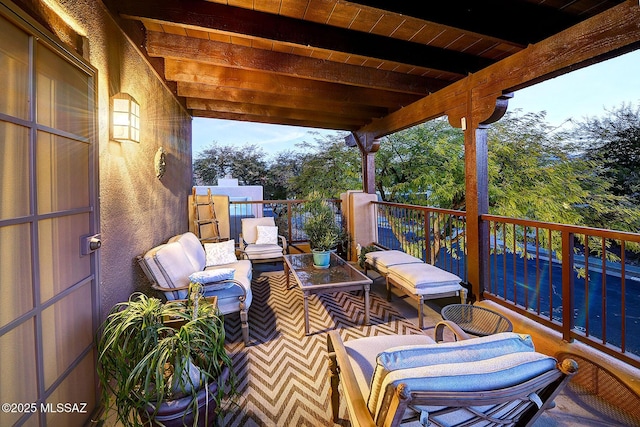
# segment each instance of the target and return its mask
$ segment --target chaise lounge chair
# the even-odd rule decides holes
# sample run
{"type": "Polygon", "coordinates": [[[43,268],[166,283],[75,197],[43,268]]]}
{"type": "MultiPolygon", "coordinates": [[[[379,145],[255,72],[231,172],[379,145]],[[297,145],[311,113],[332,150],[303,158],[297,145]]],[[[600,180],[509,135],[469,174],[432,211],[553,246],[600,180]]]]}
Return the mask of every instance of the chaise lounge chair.
{"type": "Polygon", "coordinates": [[[577,370],[577,364],[571,360],[564,360],[560,365],[554,358],[535,352],[530,336],[510,332],[470,339],[452,322],[441,322],[436,328],[436,338],[441,340],[443,327],[451,328],[460,340],[455,342],[437,343],[424,335],[377,336],[343,341],[337,331],[331,331],[328,336],[328,344],[333,422],[339,422],[340,396],[338,389],[340,382],[351,426],[398,426],[405,423],[418,426],[501,425],[530,426],[547,409],[553,407],[553,400],[577,370]]]}
{"type": "Polygon", "coordinates": [[[456,296],[460,297],[461,303],[465,304],[467,291],[461,284],[461,278],[451,273],[429,264],[418,258],[398,250],[368,252],[365,256],[364,270],[372,269],[382,275],[386,279],[387,293],[387,299],[391,300],[391,288],[394,287],[418,302],[418,317],[419,327],[423,330],[423,305],[425,300],[456,296]]]}

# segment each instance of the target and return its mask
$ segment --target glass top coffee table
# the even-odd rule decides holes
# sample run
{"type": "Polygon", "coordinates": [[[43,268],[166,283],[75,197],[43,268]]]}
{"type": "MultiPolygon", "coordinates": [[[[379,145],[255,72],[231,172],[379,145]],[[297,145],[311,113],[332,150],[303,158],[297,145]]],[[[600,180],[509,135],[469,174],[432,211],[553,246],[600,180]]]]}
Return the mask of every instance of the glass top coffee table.
{"type": "Polygon", "coordinates": [[[305,325],[305,334],[309,336],[308,296],[314,294],[331,293],[364,289],[365,324],[369,324],[370,309],[369,294],[372,280],[332,252],[329,268],[320,269],[313,266],[313,254],[304,254],[284,255],[284,271],[287,281],[287,286],[290,287],[290,277],[292,272],[297,284],[301,289],[303,294],[305,325]]]}

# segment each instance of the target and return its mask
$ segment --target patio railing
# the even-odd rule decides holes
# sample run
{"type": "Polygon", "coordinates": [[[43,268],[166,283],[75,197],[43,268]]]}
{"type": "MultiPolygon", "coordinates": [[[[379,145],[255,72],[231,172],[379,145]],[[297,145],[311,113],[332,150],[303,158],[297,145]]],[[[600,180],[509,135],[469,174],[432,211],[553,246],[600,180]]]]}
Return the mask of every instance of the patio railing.
{"type": "Polygon", "coordinates": [[[576,339],[640,368],[640,271],[637,253],[629,249],[640,246],[640,234],[508,218],[483,214],[481,219],[489,224],[490,237],[486,243],[489,251],[489,280],[483,296],[562,333],[564,339],[568,341],[576,339]]]}
{"type": "Polygon", "coordinates": [[[377,207],[375,221],[378,228],[378,239],[377,244],[385,248],[402,250],[427,262],[457,275],[466,281],[467,273],[465,256],[466,238],[466,212],[420,206],[383,202],[371,202],[377,207]]]}
{"type": "MultiPolygon", "coordinates": [[[[562,333],[566,341],[576,339],[626,362],[640,368],[640,269],[637,253],[631,250],[640,246],[640,234],[523,220],[487,215],[482,215],[481,220],[489,226],[490,236],[486,243],[489,255],[487,262],[488,279],[482,296],[562,333]]],[[[376,221],[378,228],[378,244],[386,248],[402,250],[453,273],[466,280],[466,212],[383,202],[373,202],[376,207],[376,221]]]]}
{"type": "MultiPolygon", "coordinates": [[[[579,340],[636,367],[640,367],[640,258],[636,249],[640,247],[640,234],[508,218],[483,214],[480,219],[489,227],[489,237],[485,243],[488,254],[487,275],[483,297],[560,332],[566,341],[579,340]]],[[[467,280],[466,235],[466,212],[429,207],[374,201],[379,246],[389,249],[400,249],[467,280]]],[[[306,242],[307,238],[302,229],[305,218],[300,210],[305,200],[276,200],[272,201],[230,202],[232,238],[241,230],[241,218],[261,215],[274,217],[280,231],[292,245],[306,242]]],[[[337,223],[343,223],[339,200],[331,200],[335,209],[337,223]]]]}
{"type": "MultiPolygon", "coordinates": [[[[304,221],[304,215],[301,210],[306,200],[264,200],[260,201],[230,201],[229,205],[230,221],[230,238],[235,239],[238,244],[238,233],[241,233],[241,218],[258,217],[256,216],[274,217],[275,222],[279,229],[279,233],[287,238],[288,244],[294,245],[306,242],[308,239],[302,228],[304,221]]],[[[328,200],[334,209],[336,222],[342,224],[343,220],[340,208],[341,201],[337,198],[328,200]]]]}

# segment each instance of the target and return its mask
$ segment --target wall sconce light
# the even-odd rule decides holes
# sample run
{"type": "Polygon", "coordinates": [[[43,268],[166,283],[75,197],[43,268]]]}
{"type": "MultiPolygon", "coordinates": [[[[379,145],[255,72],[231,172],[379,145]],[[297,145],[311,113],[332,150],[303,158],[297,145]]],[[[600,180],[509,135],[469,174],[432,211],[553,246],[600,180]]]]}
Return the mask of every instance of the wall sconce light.
{"type": "Polygon", "coordinates": [[[138,102],[130,95],[126,93],[119,93],[111,97],[111,111],[112,115],[111,130],[111,139],[118,141],[129,141],[140,142],[140,108],[138,102]]]}

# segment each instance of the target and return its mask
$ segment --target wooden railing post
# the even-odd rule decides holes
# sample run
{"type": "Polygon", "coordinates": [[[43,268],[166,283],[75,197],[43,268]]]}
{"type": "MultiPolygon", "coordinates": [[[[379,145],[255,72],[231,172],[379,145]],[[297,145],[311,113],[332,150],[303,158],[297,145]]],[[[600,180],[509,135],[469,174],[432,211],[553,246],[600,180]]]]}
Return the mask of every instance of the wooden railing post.
{"type": "Polygon", "coordinates": [[[424,226],[425,248],[425,254],[426,262],[431,263],[429,264],[434,264],[434,260],[432,256],[432,248],[430,236],[431,230],[431,224],[430,222],[431,214],[430,210],[425,209],[423,210],[424,216],[424,226]]]}
{"type": "Polygon", "coordinates": [[[574,237],[574,233],[567,231],[562,231],[562,307],[563,311],[562,316],[562,331],[563,339],[568,342],[573,342],[571,332],[574,326],[574,237]]]}
{"type": "Polygon", "coordinates": [[[286,201],[286,206],[287,206],[286,210],[287,214],[288,236],[290,242],[293,241],[293,229],[292,225],[293,209],[293,203],[290,201],[286,201]]]}

